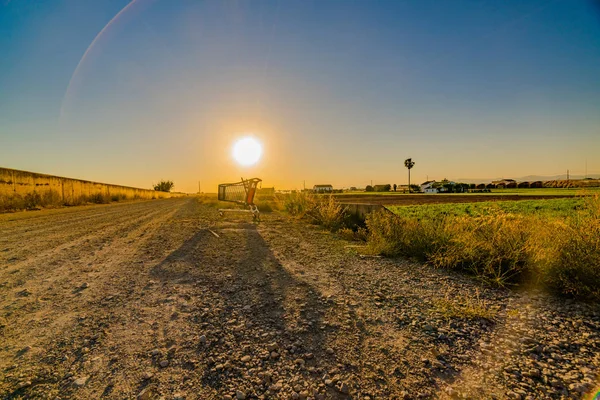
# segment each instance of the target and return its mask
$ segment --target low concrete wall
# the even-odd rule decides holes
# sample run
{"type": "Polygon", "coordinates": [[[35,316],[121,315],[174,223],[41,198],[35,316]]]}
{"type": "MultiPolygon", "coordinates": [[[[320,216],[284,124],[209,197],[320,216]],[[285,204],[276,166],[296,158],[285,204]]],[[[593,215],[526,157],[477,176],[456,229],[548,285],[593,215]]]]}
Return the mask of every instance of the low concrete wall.
{"type": "Polygon", "coordinates": [[[173,197],[173,194],[151,190],[66,178],[5,168],[0,168],[0,210],[30,208],[37,205],[44,206],[77,205],[89,202],[98,203],[107,203],[111,201],[117,201],[137,199],[152,199],[173,197]]]}

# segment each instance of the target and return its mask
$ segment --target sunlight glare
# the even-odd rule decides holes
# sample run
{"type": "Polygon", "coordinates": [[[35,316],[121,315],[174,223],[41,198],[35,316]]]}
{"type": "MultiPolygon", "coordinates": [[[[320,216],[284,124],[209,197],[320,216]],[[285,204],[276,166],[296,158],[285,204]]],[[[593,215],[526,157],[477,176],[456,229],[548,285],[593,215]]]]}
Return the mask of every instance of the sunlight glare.
{"type": "Polygon", "coordinates": [[[262,154],[262,147],[259,141],[252,137],[245,137],[236,141],[233,147],[233,157],[240,165],[245,166],[249,166],[253,165],[258,162],[262,154]]]}

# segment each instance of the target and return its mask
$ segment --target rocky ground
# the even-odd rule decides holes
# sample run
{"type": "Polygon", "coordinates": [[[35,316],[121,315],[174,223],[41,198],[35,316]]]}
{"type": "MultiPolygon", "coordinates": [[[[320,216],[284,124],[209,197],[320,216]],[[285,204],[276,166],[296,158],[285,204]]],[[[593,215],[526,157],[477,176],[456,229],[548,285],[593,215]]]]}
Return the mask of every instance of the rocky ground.
{"type": "Polygon", "coordinates": [[[360,248],[320,229],[275,213],[263,215],[263,222],[254,225],[246,215],[229,215],[221,219],[215,209],[199,204],[195,198],[188,198],[0,215],[0,398],[277,399],[408,399],[473,398],[546,399],[579,398],[595,389],[600,365],[600,306],[549,297],[534,290],[512,291],[487,289],[467,277],[444,272],[403,259],[391,260],[360,256],[360,248]]]}

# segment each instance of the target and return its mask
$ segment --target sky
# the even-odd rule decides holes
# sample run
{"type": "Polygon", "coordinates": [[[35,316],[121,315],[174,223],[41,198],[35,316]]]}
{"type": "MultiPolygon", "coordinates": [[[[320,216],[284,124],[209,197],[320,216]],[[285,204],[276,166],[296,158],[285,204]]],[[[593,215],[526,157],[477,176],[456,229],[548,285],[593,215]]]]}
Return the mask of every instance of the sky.
{"type": "Polygon", "coordinates": [[[100,0],[0,0],[0,166],[10,168],[145,188],[162,179],[174,180],[177,191],[194,192],[215,192],[217,184],[255,176],[263,179],[263,185],[287,190],[321,183],[342,187],[390,183],[407,184],[406,157],[416,161],[410,180],[515,178],[528,175],[585,174],[600,174],[600,3],[586,0],[504,0],[409,1],[391,0],[187,0],[100,0]],[[250,135],[263,142],[263,158],[254,166],[242,167],[232,159],[231,148],[237,139],[250,135]]]}

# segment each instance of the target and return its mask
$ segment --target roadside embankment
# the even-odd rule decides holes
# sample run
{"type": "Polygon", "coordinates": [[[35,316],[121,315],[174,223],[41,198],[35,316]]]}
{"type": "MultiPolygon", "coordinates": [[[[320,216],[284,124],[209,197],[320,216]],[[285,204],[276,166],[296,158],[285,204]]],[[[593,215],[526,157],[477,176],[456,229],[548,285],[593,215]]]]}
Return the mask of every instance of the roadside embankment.
{"type": "Polygon", "coordinates": [[[169,198],[180,195],[165,192],[80,180],[5,168],[0,168],[0,212],[25,209],[33,209],[37,207],[50,207],[78,205],[89,203],[108,203],[112,201],[119,201],[143,199],[169,198]]]}

